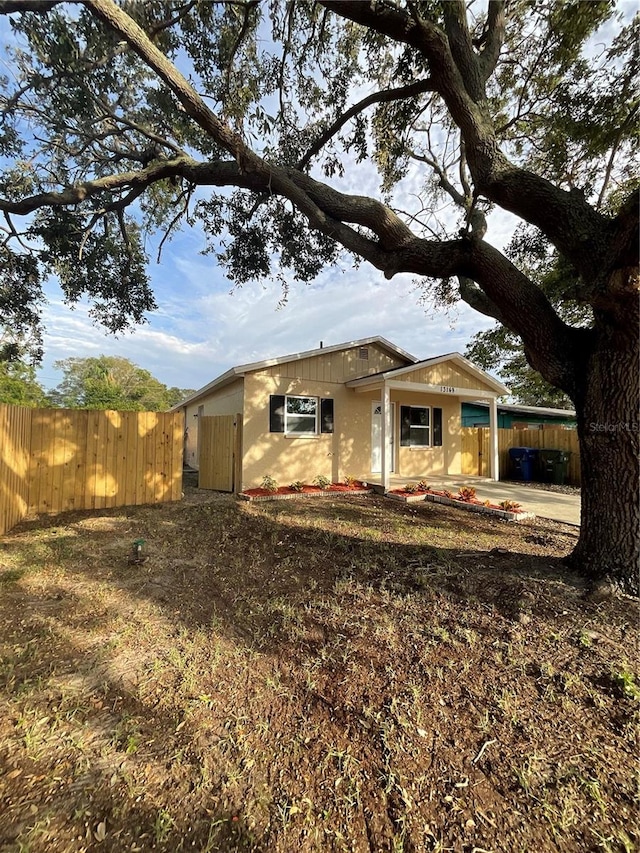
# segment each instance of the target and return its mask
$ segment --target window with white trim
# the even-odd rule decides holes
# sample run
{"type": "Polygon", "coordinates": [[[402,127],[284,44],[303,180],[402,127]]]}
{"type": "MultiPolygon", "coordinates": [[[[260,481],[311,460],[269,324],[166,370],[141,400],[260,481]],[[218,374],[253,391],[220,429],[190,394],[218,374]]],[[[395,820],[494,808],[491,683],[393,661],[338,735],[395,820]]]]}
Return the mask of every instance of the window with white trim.
{"type": "Polygon", "coordinates": [[[285,396],[285,413],[284,428],[285,434],[289,434],[308,435],[317,433],[317,419],[318,399],[314,397],[285,396]]]}
{"type": "Polygon", "coordinates": [[[439,447],[443,446],[443,409],[438,407],[408,406],[404,405],[400,407],[401,440],[400,445],[406,447],[415,447],[420,448],[439,447]]]}
{"type": "Polygon", "coordinates": [[[429,407],[419,406],[401,406],[401,446],[420,447],[431,447],[431,411],[429,407]]]}
{"type": "Polygon", "coordinates": [[[269,403],[269,426],[270,432],[277,432],[295,436],[305,436],[334,433],[334,402],[332,398],[323,398],[288,395],[271,395],[269,403]]]}

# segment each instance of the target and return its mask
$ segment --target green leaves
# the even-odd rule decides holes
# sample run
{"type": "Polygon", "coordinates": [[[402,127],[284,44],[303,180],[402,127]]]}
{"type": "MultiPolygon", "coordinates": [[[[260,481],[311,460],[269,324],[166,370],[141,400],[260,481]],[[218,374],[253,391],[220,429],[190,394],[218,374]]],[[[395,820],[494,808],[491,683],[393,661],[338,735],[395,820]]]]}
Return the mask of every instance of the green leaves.
{"type": "Polygon", "coordinates": [[[115,213],[105,214],[96,222],[84,215],[64,209],[55,209],[38,213],[30,232],[31,237],[41,240],[45,247],[39,256],[45,270],[58,276],[66,298],[71,303],[77,302],[84,294],[92,300],[91,315],[112,332],[120,331],[133,323],[144,322],[144,313],[156,307],[146,272],[147,257],[142,247],[139,228],[134,219],[115,213]]]}
{"type": "Polygon", "coordinates": [[[51,403],[66,408],[100,409],[150,411],[164,411],[188,395],[191,391],[174,388],[169,389],[148,371],[139,367],[126,358],[101,355],[93,358],[69,358],[55,363],[55,368],[63,370],[64,378],[51,395],[51,403]]]}
{"type": "MultiPolygon", "coordinates": [[[[45,394],[43,389],[36,379],[34,367],[18,361],[0,361],[0,403],[30,407],[45,406],[45,394]]],[[[2,348],[0,348],[0,359],[2,358],[2,348]]]]}

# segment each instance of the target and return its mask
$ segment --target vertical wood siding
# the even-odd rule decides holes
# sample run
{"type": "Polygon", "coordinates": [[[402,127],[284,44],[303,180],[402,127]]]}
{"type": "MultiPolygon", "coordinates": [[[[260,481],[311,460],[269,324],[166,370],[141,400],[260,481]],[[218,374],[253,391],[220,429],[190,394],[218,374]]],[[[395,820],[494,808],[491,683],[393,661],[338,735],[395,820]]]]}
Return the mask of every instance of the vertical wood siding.
{"type": "Polygon", "coordinates": [[[199,476],[198,483],[200,488],[231,492],[237,489],[241,478],[242,414],[230,415],[206,416],[199,418],[200,444],[199,476]]]}

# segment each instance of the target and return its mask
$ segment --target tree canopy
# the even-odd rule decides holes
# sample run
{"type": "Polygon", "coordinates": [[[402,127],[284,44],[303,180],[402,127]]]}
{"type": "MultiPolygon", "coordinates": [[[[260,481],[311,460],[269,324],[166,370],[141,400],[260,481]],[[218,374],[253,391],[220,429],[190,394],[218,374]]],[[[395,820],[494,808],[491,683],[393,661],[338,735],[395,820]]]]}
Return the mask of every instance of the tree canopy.
{"type": "Polygon", "coordinates": [[[0,403],[31,407],[46,406],[46,395],[44,390],[37,380],[34,367],[19,361],[0,361],[0,403]]]}
{"type": "Polygon", "coordinates": [[[63,380],[48,396],[49,403],[58,407],[106,410],[165,411],[193,392],[189,389],[169,388],[158,380],[148,371],[136,365],[126,358],[102,355],[97,357],[80,358],[74,357],[55,362],[55,367],[63,371],[63,380]]]}
{"type": "Polygon", "coordinates": [[[614,0],[563,3],[552,0],[475,0],[317,0],[151,0],[147,2],[0,0],[0,11],[9,14],[14,41],[9,53],[10,71],[1,85],[0,207],[5,217],[3,286],[15,294],[20,316],[36,323],[42,276],[56,274],[69,301],[88,293],[95,317],[114,330],[141,319],[153,303],[146,272],[148,236],[158,233],[162,250],[178,227],[198,223],[206,233],[208,249],[236,283],[287,271],[284,281],[307,281],[345,252],[393,277],[401,271],[416,274],[444,304],[460,299],[499,322],[522,341],[526,361],[572,400],[577,412],[584,491],[581,539],[573,557],[592,576],[611,576],[637,590],[628,566],[638,560],[638,223],[636,150],[638,121],[638,20],[623,20],[614,0]],[[487,234],[489,213],[500,208],[517,217],[550,246],[568,275],[560,279],[553,299],[527,267],[492,246],[487,234]],[[586,308],[588,322],[572,322],[559,307],[570,301],[586,308]],[[357,176],[364,165],[378,169],[379,189],[357,176]],[[611,510],[614,487],[626,497],[611,510]],[[446,204],[458,211],[457,218],[441,213],[446,204]],[[360,185],[371,187],[369,196],[352,192],[360,185]]]}

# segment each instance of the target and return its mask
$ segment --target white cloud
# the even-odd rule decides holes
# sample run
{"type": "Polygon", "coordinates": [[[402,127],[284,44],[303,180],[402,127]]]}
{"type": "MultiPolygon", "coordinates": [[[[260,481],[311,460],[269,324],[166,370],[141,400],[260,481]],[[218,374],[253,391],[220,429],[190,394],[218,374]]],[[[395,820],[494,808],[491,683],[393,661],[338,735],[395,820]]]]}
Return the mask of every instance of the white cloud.
{"type": "Polygon", "coordinates": [[[420,358],[463,348],[473,332],[490,324],[469,310],[462,310],[453,330],[443,316],[427,317],[408,276],[398,276],[387,282],[380,273],[364,265],[355,270],[327,269],[313,285],[291,284],[288,301],[278,309],[282,294],[279,283],[246,285],[232,292],[206,288],[212,280],[212,262],[206,258],[181,256],[173,259],[177,272],[174,291],[165,280],[162,290],[165,295],[158,310],[151,315],[149,324],[115,338],[92,325],[84,304],[71,311],[59,298],[52,298],[44,311],[46,360],[42,373],[45,384],[52,387],[61,377],[53,370],[52,361],[73,356],[94,356],[100,353],[123,356],[145,368],[166,384],[196,388],[204,385],[231,366],[293,352],[316,348],[321,340],[326,346],[379,334],[420,358]]]}

